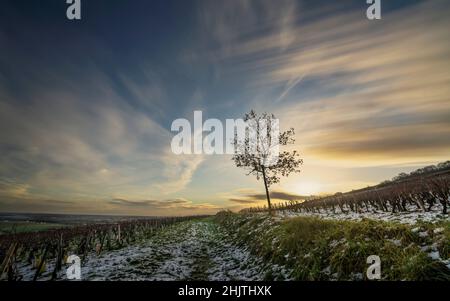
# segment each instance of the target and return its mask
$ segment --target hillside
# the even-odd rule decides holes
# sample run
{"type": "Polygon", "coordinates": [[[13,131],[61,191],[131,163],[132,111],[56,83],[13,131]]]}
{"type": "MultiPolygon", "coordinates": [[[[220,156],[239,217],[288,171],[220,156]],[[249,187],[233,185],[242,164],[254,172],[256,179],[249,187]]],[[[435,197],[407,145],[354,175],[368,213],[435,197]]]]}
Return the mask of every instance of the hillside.
{"type": "MultiPolygon", "coordinates": [[[[216,219],[222,226],[231,231],[236,241],[243,245],[249,245],[251,252],[274,264],[291,268],[290,278],[296,280],[360,280],[367,279],[365,272],[369,266],[366,262],[368,255],[378,255],[381,260],[381,280],[450,280],[450,223],[448,219],[432,223],[420,222],[415,225],[409,225],[393,222],[365,219],[358,221],[325,220],[316,217],[272,218],[267,215],[252,215],[236,214],[229,212],[222,212],[217,215],[216,219]]],[[[280,275],[272,275],[273,279],[284,280],[280,275]]]]}

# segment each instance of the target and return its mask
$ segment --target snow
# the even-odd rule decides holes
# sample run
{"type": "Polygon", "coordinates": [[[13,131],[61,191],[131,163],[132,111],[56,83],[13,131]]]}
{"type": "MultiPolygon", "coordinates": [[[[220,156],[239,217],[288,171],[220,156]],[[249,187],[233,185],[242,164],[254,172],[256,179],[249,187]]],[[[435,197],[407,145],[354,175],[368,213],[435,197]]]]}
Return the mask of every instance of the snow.
{"type": "Polygon", "coordinates": [[[347,243],[346,239],[344,238],[343,238],[339,240],[332,240],[329,244],[330,248],[333,248],[341,244],[346,243],[347,243]]]}
{"type": "MultiPolygon", "coordinates": [[[[276,220],[283,220],[289,218],[304,216],[309,216],[316,217],[328,220],[344,220],[359,221],[366,219],[394,222],[411,225],[415,225],[420,222],[425,222],[434,224],[441,221],[450,221],[450,216],[447,214],[443,215],[438,207],[428,212],[419,211],[416,207],[409,205],[407,208],[408,212],[400,212],[394,213],[390,212],[378,211],[373,210],[368,212],[364,211],[359,213],[351,212],[342,212],[337,207],[335,212],[321,208],[320,212],[298,212],[289,210],[281,211],[277,211],[276,220]]],[[[424,242],[424,246],[420,247],[421,251],[425,253],[432,259],[442,261],[446,266],[450,268],[450,259],[441,259],[436,243],[426,246],[424,242]]],[[[410,230],[424,240],[432,238],[427,230],[420,227],[419,225],[410,230]]],[[[445,230],[442,226],[433,230],[433,235],[442,235],[445,230]]],[[[400,247],[402,244],[401,240],[389,239],[386,237],[384,238],[396,246],[400,247]]],[[[333,240],[329,244],[330,248],[333,248],[345,242],[333,240]]],[[[371,239],[365,238],[366,242],[371,239]]]]}
{"type": "Polygon", "coordinates": [[[361,273],[352,273],[351,276],[352,279],[357,280],[363,280],[363,274],[361,273]]]}
{"type": "Polygon", "coordinates": [[[327,266],[326,268],[321,271],[321,272],[326,274],[329,275],[330,275],[331,271],[331,266],[327,266]]]}
{"type": "Polygon", "coordinates": [[[434,260],[440,260],[441,258],[439,252],[440,251],[435,251],[428,253],[428,256],[434,260]]]}
{"type": "Polygon", "coordinates": [[[419,237],[423,238],[428,236],[428,232],[424,231],[422,232],[420,232],[418,233],[419,237]]]}
{"type": "Polygon", "coordinates": [[[402,245],[401,240],[395,239],[388,239],[390,242],[397,246],[401,246],[402,245]]]}
{"type": "Polygon", "coordinates": [[[444,230],[444,229],[445,228],[442,227],[434,229],[433,233],[436,234],[442,233],[444,230]]]}
{"type": "MultiPolygon", "coordinates": [[[[276,280],[291,280],[292,271],[289,267],[268,263],[261,258],[252,254],[246,245],[237,244],[237,233],[231,234],[216,223],[205,221],[193,221],[180,223],[167,227],[148,239],[138,244],[111,251],[106,251],[99,255],[94,252],[90,253],[82,261],[82,280],[166,280],[170,281],[191,280],[203,280],[226,281],[235,280],[252,281],[265,280],[267,275],[282,275],[276,280]]],[[[325,219],[350,220],[358,221],[364,219],[391,221],[413,225],[420,220],[434,223],[438,221],[450,219],[448,215],[443,215],[438,211],[425,212],[415,211],[409,207],[410,211],[401,213],[379,212],[346,213],[342,212],[335,213],[321,209],[320,213],[302,213],[290,211],[279,211],[275,219],[262,219],[252,232],[255,236],[263,230],[269,232],[274,229],[272,224],[279,220],[300,216],[315,216],[325,219]]],[[[446,258],[442,259],[436,243],[430,244],[430,239],[442,236],[445,229],[441,227],[429,232],[423,227],[416,225],[411,231],[428,242],[422,244],[421,250],[433,260],[440,260],[450,268],[450,259],[446,258]]],[[[30,264],[20,263],[18,269],[24,280],[32,280],[35,272],[30,264]]],[[[50,260],[47,264],[47,270],[38,280],[49,280],[55,262],[50,260]]],[[[330,241],[328,246],[332,249],[340,245],[348,245],[348,240],[343,239],[330,241]]],[[[336,279],[338,274],[331,274],[331,268],[328,267],[322,271],[332,279],[336,279]]],[[[402,240],[385,238],[398,247],[402,246],[402,240]]],[[[275,236],[271,242],[274,249],[279,247],[279,239],[275,236]]],[[[59,280],[66,279],[64,268],[58,275],[59,280]]],[[[362,275],[355,273],[353,279],[361,279],[362,275]]],[[[303,257],[310,257],[310,252],[303,257]]],[[[290,258],[286,253],[285,258],[290,258]]],[[[371,239],[366,237],[366,241],[371,239]]]]}
{"type": "MultiPolygon", "coordinates": [[[[117,280],[148,281],[215,280],[219,281],[238,280],[247,281],[264,280],[266,274],[270,272],[275,275],[282,275],[288,281],[291,271],[282,266],[265,264],[262,259],[251,254],[245,247],[237,246],[225,230],[216,224],[208,222],[197,221],[177,224],[163,230],[158,234],[139,244],[112,251],[108,251],[98,255],[94,253],[88,255],[81,263],[82,280],[95,281],[113,281],[117,280]]],[[[28,264],[21,264],[18,266],[20,274],[24,276],[24,280],[32,280],[35,270],[28,264]]],[[[54,264],[49,261],[47,271],[38,280],[49,280],[54,264]]],[[[66,279],[64,267],[59,274],[59,279],[66,279]]]]}
{"type": "Polygon", "coordinates": [[[370,211],[364,211],[359,213],[353,212],[342,212],[337,207],[335,212],[321,208],[320,209],[320,213],[316,212],[298,212],[290,210],[277,211],[277,216],[280,218],[287,218],[301,216],[313,216],[325,219],[342,220],[349,220],[360,221],[363,219],[369,219],[387,221],[413,225],[420,221],[432,223],[435,223],[439,221],[446,220],[450,221],[450,217],[449,214],[442,214],[440,208],[435,208],[427,212],[420,211],[416,207],[409,205],[406,212],[398,212],[394,213],[390,212],[380,211],[373,209],[370,211]]]}

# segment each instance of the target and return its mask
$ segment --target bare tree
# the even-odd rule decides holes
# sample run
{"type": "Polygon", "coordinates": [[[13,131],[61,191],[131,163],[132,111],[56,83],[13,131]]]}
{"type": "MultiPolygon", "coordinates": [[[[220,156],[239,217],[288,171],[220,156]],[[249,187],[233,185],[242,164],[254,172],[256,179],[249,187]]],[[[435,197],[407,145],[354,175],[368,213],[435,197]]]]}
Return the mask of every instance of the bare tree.
{"type": "Polygon", "coordinates": [[[434,190],[434,194],[442,205],[443,208],[442,211],[443,214],[447,214],[447,203],[449,202],[450,198],[450,177],[440,176],[438,176],[431,180],[431,186],[434,190]]]}
{"type": "Polygon", "coordinates": [[[295,172],[300,172],[300,167],[303,163],[303,160],[299,158],[297,151],[280,151],[279,147],[295,143],[293,127],[285,132],[274,131],[274,126],[271,121],[275,120],[275,115],[266,113],[256,114],[253,110],[244,115],[244,121],[247,123],[249,132],[253,132],[254,136],[245,135],[245,138],[240,140],[235,136],[234,142],[235,148],[235,153],[232,159],[235,163],[237,167],[241,167],[249,171],[247,175],[256,175],[257,179],[263,179],[268,204],[269,212],[272,215],[272,207],[270,197],[269,188],[271,185],[279,182],[281,177],[286,177],[295,172]],[[277,149],[277,158],[276,162],[271,161],[271,157],[275,148],[277,149]],[[251,138],[257,136],[257,141],[251,138]]]}

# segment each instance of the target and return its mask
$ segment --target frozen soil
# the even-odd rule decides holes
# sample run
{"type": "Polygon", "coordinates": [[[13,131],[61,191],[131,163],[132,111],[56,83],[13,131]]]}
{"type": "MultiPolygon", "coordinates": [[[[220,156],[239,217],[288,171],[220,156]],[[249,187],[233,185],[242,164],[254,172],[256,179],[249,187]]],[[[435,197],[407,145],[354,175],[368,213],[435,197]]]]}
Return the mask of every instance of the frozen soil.
{"type": "MultiPolygon", "coordinates": [[[[261,259],[250,254],[246,247],[239,246],[233,243],[232,239],[222,227],[215,223],[208,220],[196,220],[173,225],[163,229],[153,237],[137,245],[126,247],[118,250],[105,252],[99,255],[91,254],[87,256],[81,265],[82,280],[106,280],[151,280],[165,281],[190,280],[264,280],[266,275],[281,274],[287,274],[286,270],[282,267],[265,264],[261,259]]],[[[24,271],[25,278],[32,277],[34,271],[30,270],[28,274],[24,271]]],[[[65,272],[59,276],[64,280],[65,272]]]]}

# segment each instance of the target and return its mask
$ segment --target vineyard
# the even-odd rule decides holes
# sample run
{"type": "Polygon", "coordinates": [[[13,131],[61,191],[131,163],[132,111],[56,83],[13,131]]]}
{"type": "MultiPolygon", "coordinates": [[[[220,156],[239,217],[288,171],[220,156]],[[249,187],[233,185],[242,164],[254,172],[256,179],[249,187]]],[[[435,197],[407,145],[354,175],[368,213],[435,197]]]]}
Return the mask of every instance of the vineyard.
{"type": "MultiPolygon", "coordinates": [[[[450,265],[448,242],[449,232],[448,210],[450,198],[450,168],[446,162],[445,168],[427,170],[403,175],[375,186],[303,201],[294,201],[272,205],[272,210],[278,213],[274,216],[266,214],[268,207],[255,207],[242,210],[240,214],[227,211],[219,212],[215,217],[201,216],[154,218],[100,219],[96,217],[89,223],[76,215],[76,224],[62,222],[60,229],[56,220],[50,220],[52,227],[36,232],[24,232],[14,231],[0,235],[0,280],[21,281],[64,280],[68,256],[79,255],[84,269],[84,280],[271,280],[361,280],[367,256],[371,254],[380,254],[391,267],[383,279],[425,279],[448,280],[450,265]]],[[[47,226],[36,216],[32,225],[47,226]]],[[[5,223],[12,218],[5,215],[5,223]]]]}
{"type": "MultiPolygon", "coordinates": [[[[412,211],[430,212],[439,208],[443,215],[446,215],[450,204],[450,169],[440,171],[431,173],[426,175],[412,176],[404,178],[391,182],[384,182],[376,186],[344,193],[339,193],[329,196],[311,199],[304,201],[293,201],[275,204],[271,207],[273,211],[286,211],[302,213],[309,213],[320,214],[323,210],[334,214],[341,213],[352,213],[375,212],[396,213],[412,211]]],[[[247,213],[256,213],[268,211],[268,207],[264,206],[244,209],[240,212],[247,213]]]]}
{"type": "Polygon", "coordinates": [[[0,260],[1,264],[0,279],[18,281],[23,278],[17,267],[17,263],[24,263],[35,270],[33,280],[39,280],[46,273],[46,280],[56,280],[68,256],[76,253],[83,261],[88,254],[93,252],[98,255],[105,251],[116,250],[150,237],[158,231],[172,224],[197,218],[203,216],[192,216],[188,217],[178,217],[158,218],[123,221],[117,223],[84,225],[60,229],[55,229],[34,233],[21,233],[0,235],[0,260]]]}

